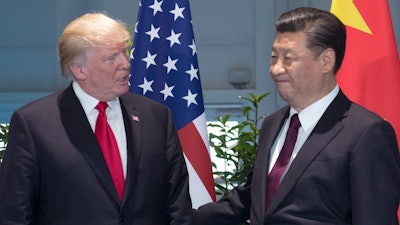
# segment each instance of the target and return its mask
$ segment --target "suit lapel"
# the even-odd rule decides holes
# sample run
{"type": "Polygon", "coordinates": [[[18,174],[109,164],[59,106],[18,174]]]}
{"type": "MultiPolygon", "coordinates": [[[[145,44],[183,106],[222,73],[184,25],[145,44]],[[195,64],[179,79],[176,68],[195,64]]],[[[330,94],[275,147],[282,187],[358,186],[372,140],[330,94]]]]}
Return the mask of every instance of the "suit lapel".
{"type": "Polygon", "coordinates": [[[70,139],[77,149],[81,152],[96,175],[98,179],[104,188],[118,203],[119,200],[105,161],[95,136],[91,128],[84,111],[78,99],[73,90],[71,85],[60,95],[59,102],[61,116],[61,120],[70,139]]]}
{"type": "Polygon", "coordinates": [[[140,113],[136,110],[135,101],[131,99],[132,100],[127,100],[126,94],[120,98],[122,113],[124,118],[124,122],[127,140],[127,172],[125,184],[125,190],[123,202],[127,199],[131,198],[132,192],[134,189],[135,182],[135,178],[137,174],[140,156],[141,154],[141,134],[140,130],[141,124],[141,117],[140,113]]]}
{"type": "Polygon", "coordinates": [[[267,172],[269,167],[270,155],[271,149],[276,139],[283,124],[289,113],[289,105],[281,109],[275,113],[266,118],[261,131],[259,141],[259,148],[254,168],[254,175],[252,179],[252,204],[255,205],[251,208],[255,211],[255,219],[260,220],[258,224],[262,224],[265,213],[266,186],[267,172]]]}
{"type": "Polygon", "coordinates": [[[329,106],[304,144],[301,148],[298,154],[292,163],[281,183],[276,196],[266,214],[268,217],[284,199],[295,185],[310,164],[324,148],[339,132],[343,127],[340,121],[345,117],[350,106],[351,102],[345,97],[341,90],[334,100],[329,106]]]}

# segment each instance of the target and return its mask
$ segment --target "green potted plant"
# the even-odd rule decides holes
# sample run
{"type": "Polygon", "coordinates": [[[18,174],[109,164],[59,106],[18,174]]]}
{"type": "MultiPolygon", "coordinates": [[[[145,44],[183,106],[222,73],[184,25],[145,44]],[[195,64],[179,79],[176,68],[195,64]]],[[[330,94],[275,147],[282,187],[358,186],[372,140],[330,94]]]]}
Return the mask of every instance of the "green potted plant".
{"type": "Polygon", "coordinates": [[[2,160],[3,159],[6,148],[7,142],[8,142],[8,138],[9,124],[0,124],[0,164],[2,160]]]}
{"type": "MultiPolygon", "coordinates": [[[[259,95],[257,95],[250,93],[248,97],[239,96],[239,98],[245,100],[248,104],[244,107],[243,112],[244,119],[245,120],[231,127],[228,123],[231,116],[229,114],[221,117],[217,118],[218,123],[212,123],[208,124],[208,127],[218,130],[218,132],[209,134],[209,138],[210,146],[215,150],[217,158],[223,159],[226,167],[222,170],[214,170],[213,174],[219,177],[215,180],[215,184],[217,196],[222,197],[226,195],[228,191],[238,185],[242,185],[246,182],[246,178],[248,174],[252,169],[256,156],[258,146],[259,124],[262,120],[264,116],[259,114],[259,102],[271,93],[266,93],[259,95]],[[233,168],[233,171],[226,170],[227,166],[233,168]]],[[[212,166],[216,169],[214,161],[212,166]]]]}

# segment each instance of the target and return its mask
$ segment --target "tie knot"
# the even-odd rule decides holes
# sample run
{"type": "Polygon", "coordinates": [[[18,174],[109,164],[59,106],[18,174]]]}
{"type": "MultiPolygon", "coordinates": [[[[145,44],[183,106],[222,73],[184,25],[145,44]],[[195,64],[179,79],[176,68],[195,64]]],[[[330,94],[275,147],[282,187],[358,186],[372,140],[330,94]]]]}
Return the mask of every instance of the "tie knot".
{"type": "Polygon", "coordinates": [[[290,122],[289,129],[293,129],[297,130],[301,125],[300,120],[299,122],[298,114],[294,114],[291,118],[290,122]]]}
{"type": "Polygon", "coordinates": [[[100,101],[96,106],[95,108],[100,112],[105,112],[105,111],[108,106],[108,104],[106,102],[100,101]]]}

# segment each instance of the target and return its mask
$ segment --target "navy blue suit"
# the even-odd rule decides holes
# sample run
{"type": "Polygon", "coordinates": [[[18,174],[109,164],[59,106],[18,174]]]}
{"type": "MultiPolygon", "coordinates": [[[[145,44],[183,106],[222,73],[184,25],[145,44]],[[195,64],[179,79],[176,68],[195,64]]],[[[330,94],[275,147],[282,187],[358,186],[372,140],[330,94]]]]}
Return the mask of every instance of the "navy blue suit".
{"type": "Polygon", "coordinates": [[[0,172],[0,224],[5,225],[27,224],[44,225],[143,225],[188,224],[192,223],[191,204],[188,187],[188,173],[179,141],[170,112],[166,107],[145,97],[129,93],[120,97],[127,138],[127,173],[124,196],[121,204],[119,200],[97,141],[82,107],[71,86],[65,90],[31,103],[16,111],[12,117],[8,144],[4,160],[0,172]]]}
{"type": "Polygon", "coordinates": [[[302,225],[398,225],[396,213],[400,197],[400,166],[399,151],[394,131],[390,124],[371,112],[350,101],[343,93],[341,91],[329,106],[306,141],[293,161],[281,183],[278,191],[268,210],[265,209],[266,181],[270,158],[270,151],[279,132],[289,114],[289,106],[284,107],[266,118],[262,126],[259,141],[259,148],[253,171],[246,185],[235,189],[224,199],[219,202],[202,206],[196,213],[196,224],[202,225],[211,224],[219,225],[228,224],[236,224],[249,218],[254,225],[287,225],[291,224],[302,225]]]}

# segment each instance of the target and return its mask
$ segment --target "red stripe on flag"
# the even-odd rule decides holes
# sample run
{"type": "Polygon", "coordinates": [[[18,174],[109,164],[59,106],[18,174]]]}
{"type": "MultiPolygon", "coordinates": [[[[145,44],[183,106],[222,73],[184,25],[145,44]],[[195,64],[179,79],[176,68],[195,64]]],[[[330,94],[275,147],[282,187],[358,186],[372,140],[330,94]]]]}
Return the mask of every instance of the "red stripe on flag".
{"type": "Polygon", "coordinates": [[[196,128],[193,123],[189,123],[178,131],[179,136],[183,151],[190,162],[206,188],[211,198],[215,201],[216,199],[215,190],[213,181],[212,177],[213,177],[212,173],[212,169],[210,157],[208,151],[204,142],[201,136],[196,128]]]}

